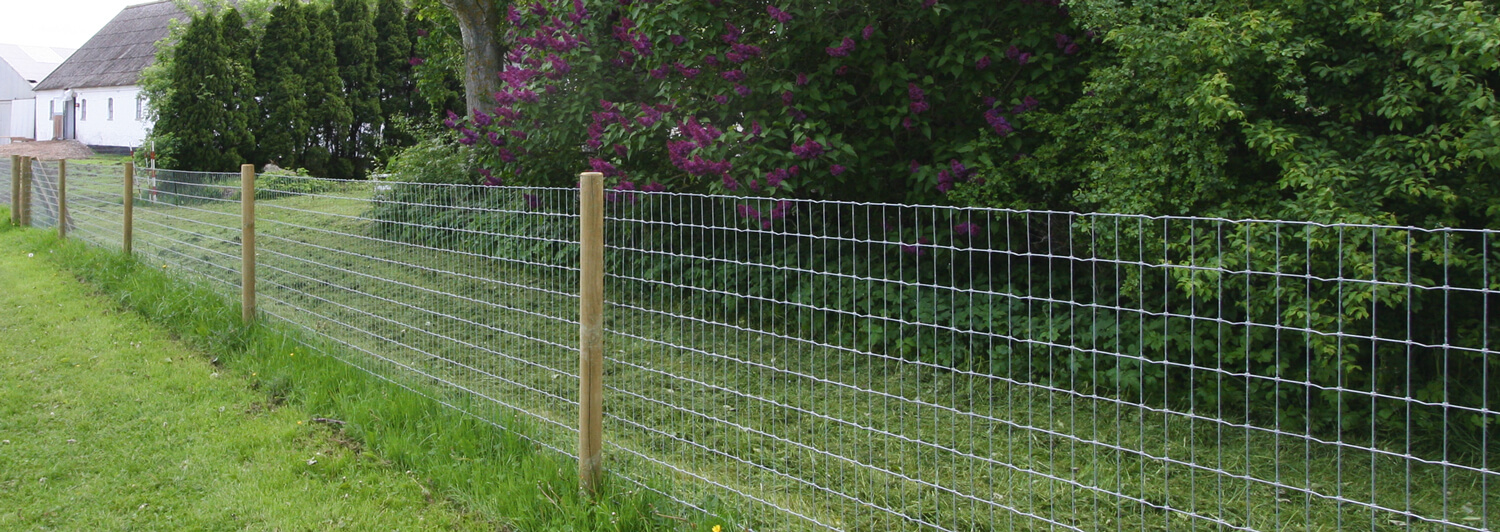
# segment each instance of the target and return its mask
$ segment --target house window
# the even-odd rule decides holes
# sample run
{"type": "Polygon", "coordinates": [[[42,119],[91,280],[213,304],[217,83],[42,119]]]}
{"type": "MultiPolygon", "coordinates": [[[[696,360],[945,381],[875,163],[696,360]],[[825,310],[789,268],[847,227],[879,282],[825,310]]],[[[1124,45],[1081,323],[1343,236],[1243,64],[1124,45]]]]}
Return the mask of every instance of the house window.
{"type": "Polygon", "coordinates": [[[107,120],[113,121],[113,98],[107,98],[107,120]]]}
{"type": "Polygon", "coordinates": [[[56,115],[56,101],[52,99],[49,103],[49,116],[56,115]]]}
{"type": "Polygon", "coordinates": [[[79,119],[81,121],[85,121],[87,118],[87,100],[81,100],[81,107],[79,119]]]}
{"type": "Polygon", "coordinates": [[[135,102],[135,119],[139,121],[139,120],[143,119],[143,105],[144,99],[142,95],[137,95],[135,102]]]}

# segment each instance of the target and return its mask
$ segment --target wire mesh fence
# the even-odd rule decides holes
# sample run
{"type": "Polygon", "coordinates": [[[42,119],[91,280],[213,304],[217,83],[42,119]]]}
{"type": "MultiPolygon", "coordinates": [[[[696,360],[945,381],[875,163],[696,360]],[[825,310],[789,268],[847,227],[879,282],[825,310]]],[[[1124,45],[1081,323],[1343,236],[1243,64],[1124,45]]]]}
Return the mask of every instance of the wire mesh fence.
{"type": "Polygon", "coordinates": [[[58,165],[57,161],[33,160],[31,170],[30,209],[31,223],[32,227],[56,227],[58,220],[58,202],[57,193],[58,165]]]}
{"type": "Polygon", "coordinates": [[[4,157],[0,164],[0,205],[5,205],[8,209],[11,205],[12,198],[13,170],[11,157],[4,157]]]}
{"type": "MultiPolygon", "coordinates": [[[[606,196],[605,450],[612,475],[750,529],[935,530],[1015,529],[1492,530],[1500,523],[1500,504],[1491,500],[1497,453],[1492,302],[1497,294],[1495,231],[843,203],[614,190],[606,196]]],[[[329,354],[572,456],[578,433],[578,190],[471,186],[260,175],[257,179],[258,287],[262,312],[328,341],[329,354]]],[[[239,174],[164,173],[137,180],[136,249],[148,258],[230,290],[239,283],[239,174]]],[[[117,167],[69,168],[71,208],[80,237],[117,248],[122,194],[117,167]]]]}

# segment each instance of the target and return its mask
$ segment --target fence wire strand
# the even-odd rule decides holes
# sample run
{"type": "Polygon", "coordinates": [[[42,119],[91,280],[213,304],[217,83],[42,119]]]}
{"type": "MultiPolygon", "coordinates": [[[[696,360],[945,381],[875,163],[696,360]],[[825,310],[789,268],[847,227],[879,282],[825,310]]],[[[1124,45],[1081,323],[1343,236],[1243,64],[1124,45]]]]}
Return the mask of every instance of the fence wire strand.
{"type": "MultiPolygon", "coordinates": [[[[1496,425],[1492,300],[1497,298],[1495,231],[771,199],[615,190],[606,193],[605,447],[611,474],[693,510],[714,513],[748,529],[917,530],[1037,529],[1494,530],[1500,507],[1489,500],[1496,425]]],[[[578,190],[333,180],[264,173],[256,178],[260,310],[323,341],[329,355],[565,455],[574,455],[578,409],[578,190]]],[[[137,176],[135,247],[144,258],[230,293],[239,287],[239,174],[160,171],[137,176]]],[[[119,247],[123,197],[119,167],[77,164],[69,169],[70,210],[78,237],[100,246],[119,247]]],[[[55,165],[36,165],[33,224],[55,224],[55,165]]]]}

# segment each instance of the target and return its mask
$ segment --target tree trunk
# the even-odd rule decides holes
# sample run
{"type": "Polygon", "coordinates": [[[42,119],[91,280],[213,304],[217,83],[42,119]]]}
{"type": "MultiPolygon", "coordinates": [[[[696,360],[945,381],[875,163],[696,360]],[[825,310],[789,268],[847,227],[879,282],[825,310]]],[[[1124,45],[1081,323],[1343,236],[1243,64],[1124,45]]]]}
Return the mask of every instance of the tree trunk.
{"type": "Polygon", "coordinates": [[[464,73],[465,101],[469,111],[490,108],[491,95],[500,89],[498,74],[502,67],[503,51],[496,37],[495,29],[501,20],[496,0],[442,0],[443,5],[454,14],[459,23],[464,51],[464,73]]]}

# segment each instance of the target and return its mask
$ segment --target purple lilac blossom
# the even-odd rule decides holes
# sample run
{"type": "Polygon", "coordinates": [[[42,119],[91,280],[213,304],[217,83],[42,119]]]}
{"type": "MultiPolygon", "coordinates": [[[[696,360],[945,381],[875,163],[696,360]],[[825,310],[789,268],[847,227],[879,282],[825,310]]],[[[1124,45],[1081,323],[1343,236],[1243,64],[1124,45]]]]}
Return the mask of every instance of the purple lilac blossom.
{"type": "Polygon", "coordinates": [[[746,77],[743,71],[739,70],[730,70],[720,74],[724,79],[733,82],[743,81],[746,77]]]}
{"type": "Polygon", "coordinates": [[[977,60],[975,65],[976,69],[980,70],[984,70],[988,68],[992,62],[988,56],[984,56],[977,60]]]}
{"type": "Polygon", "coordinates": [[[669,41],[673,44],[679,46],[686,44],[687,40],[683,35],[673,35],[669,36],[669,41]]]}
{"type": "Polygon", "coordinates": [[[968,236],[974,236],[980,234],[980,229],[978,225],[970,222],[965,222],[955,225],[953,229],[957,234],[968,236]]]}
{"type": "Polygon", "coordinates": [[[666,187],[662,184],[655,181],[653,181],[641,189],[645,192],[662,192],[666,191],[666,187]]]}
{"type": "Polygon", "coordinates": [[[844,37],[840,45],[841,46],[824,48],[826,52],[829,56],[836,57],[845,57],[855,50],[856,47],[855,42],[852,38],[844,37]]]}
{"type": "Polygon", "coordinates": [[[784,11],[773,6],[768,5],[766,9],[768,14],[776,21],[780,23],[788,23],[793,19],[792,15],[784,11]]]}
{"type": "Polygon", "coordinates": [[[718,94],[712,96],[713,101],[720,105],[724,105],[728,104],[728,95],[718,94]]]}
{"type": "Polygon", "coordinates": [[[841,175],[847,168],[843,166],[838,164],[833,164],[830,168],[831,175],[836,176],[841,175]]]}
{"type": "Polygon", "coordinates": [[[867,25],[862,31],[862,40],[868,40],[872,38],[875,30],[873,25],[867,25]]]}
{"type": "Polygon", "coordinates": [[[409,65],[414,66],[419,66],[425,63],[425,59],[418,57],[411,57],[408,61],[409,65]]]}
{"type": "Polygon", "coordinates": [[[793,154],[802,159],[812,159],[821,156],[824,152],[824,147],[818,142],[812,139],[807,139],[803,144],[793,144],[791,148],[793,154]]]}
{"type": "Polygon", "coordinates": [[[725,22],[726,33],[720,37],[727,44],[737,42],[739,38],[743,33],[743,31],[732,23],[725,22]]]}

